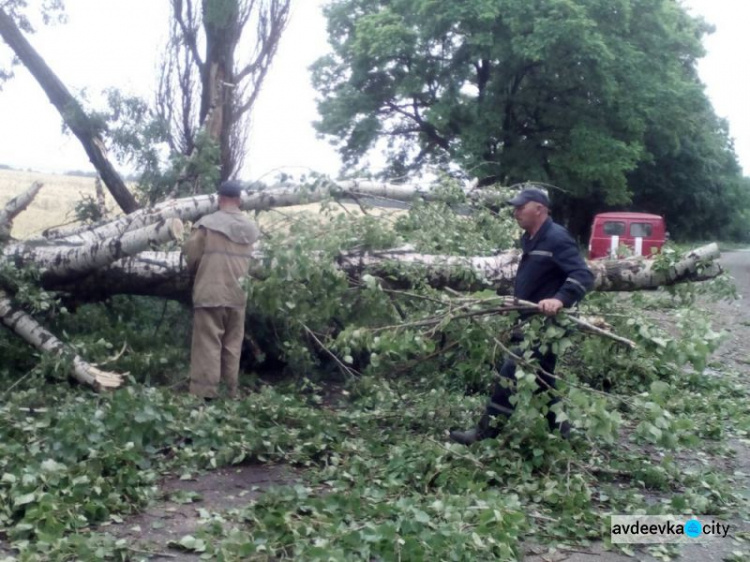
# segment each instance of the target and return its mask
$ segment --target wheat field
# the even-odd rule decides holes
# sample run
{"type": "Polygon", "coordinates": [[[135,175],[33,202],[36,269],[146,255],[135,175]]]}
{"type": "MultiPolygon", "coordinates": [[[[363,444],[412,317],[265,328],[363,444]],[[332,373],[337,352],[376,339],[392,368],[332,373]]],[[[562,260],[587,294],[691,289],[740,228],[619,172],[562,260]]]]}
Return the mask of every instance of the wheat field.
{"type": "MultiPolygon", "coordinates": [[[[29,207],[15,218],[11,234],[14,238],[21,239],[40,234],[44,229],[74,221],[74,211],[76,203],[85,195],[95,197],[95,179],[90,177],[60,175],[2,169],[0,173],[0,208],[4,207],[9,200],[25,191],[36,181],[41,182],[43,187],[29,207]]],[[[106,192],[107,209],[116,212],[116,201],[106,192]]]]}

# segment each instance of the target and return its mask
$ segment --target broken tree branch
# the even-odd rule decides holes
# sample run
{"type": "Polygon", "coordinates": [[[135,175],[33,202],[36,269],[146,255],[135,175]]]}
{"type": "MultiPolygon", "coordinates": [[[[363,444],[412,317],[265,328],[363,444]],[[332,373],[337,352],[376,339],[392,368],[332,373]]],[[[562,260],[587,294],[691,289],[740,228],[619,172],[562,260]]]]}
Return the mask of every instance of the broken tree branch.
{"type": "Polygon", "coordinates": [[[0,318],[5,325],[34,347],[45,352],[55,354],[61,357],[68,356],[72,359],[73,368],[72,376],[81,383],[88,385],[97,390],[113,389],[118,387],[122,384],[123,376],[116,373],[101,370],[85,361],[49,331],[44,328],[30,315],[14,307],[8,296],[4,291],[0,290],[0,318]]]}
{"type": "Polygon", "coordinates": [[[37,195],[43,185],[41,182],[34,182],[26,191],[13,198],[8,202],[3,210],[0,210],[0,242],[6,241],[10,239],[13,221],[17,215],[24,211],[37,195]]]}
{"type": "Polygon", "coordinates": [[[52,246],[29,244],[15,244],[7,247],[0,256],[7,261],[11,261],[18,267],[33,264],[41,269],[45,278],[76,278],[92,272],[127,256],[132,256],[150,248],[154,245],[182,238],[183,226],[179,219],[170,218],[104,241],[95,241],[71,247],[66,245],[52,246]]]}

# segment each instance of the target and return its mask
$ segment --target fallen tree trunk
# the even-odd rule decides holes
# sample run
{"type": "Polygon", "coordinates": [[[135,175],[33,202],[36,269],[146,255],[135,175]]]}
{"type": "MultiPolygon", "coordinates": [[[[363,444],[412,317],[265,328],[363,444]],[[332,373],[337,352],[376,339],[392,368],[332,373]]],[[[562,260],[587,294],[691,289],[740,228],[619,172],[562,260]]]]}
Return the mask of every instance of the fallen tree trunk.
{"type": "MultiPolygon", "coordinates": [[[[514,250],[495,256],[467,258],[419,254],[410,250],[394,250],[380,253],[340,255],[339,266],[354,279],[366,273],[385,276],[392,282],[408,283],[409,275],[398,276],[399,267],[418,267],[421,275],[432,286],[475,290],[479,288],[491,288],[503,294],[511,293],[520,254],[514,250]]],[[[84,300],[99,300],[115,294],[151,295],[190,302],[191,279],[180,252],[142,252],[135,256],[116,261],[75,282],[52,277],[43,277],[45,288],[65,291],[84,300]]],[[[595,290],[610,291],[648,290],[680,282],[710,279],[722,271],[712,260],[720,256],[715,243],[692,251],[671,267],[663,269],[654,266],[655,261],[642,258],[594,262],[590,265],[595,274],[595,290]]],[[[38,349],[61,354],[66,352],[65,345],[28,315],[13,308],[7,296],[0,290],[0,317],[5,324],[38,349]]],[[[114,388],[122,382],[118,374],[102,372],[74,354],[74,378],[97,389],[114,388]]],[[[261,267],[254,274],[263,275],[261,267]]],[[[262,253],[255,256],[262,262],[262,253]]]]}
{"type": "MultiPolygon", "coordinates": [[[[435,288],[449,287],[459,290],[493,289],[500,294],[512,294],[518,265],[521,256],[519,251],[513,250],[486,257],[462,257],[419,254],[409,250],[401,251],[395,250],[362,255],[342,256],[339,264],[349,273],[365,270],[372,274],[394,277],[393,265],[417,267],[428,283],[435,288]]],[[[713,261],[719,257],[720,253],[716,244],[710,244],[692,251],[673,266],[663,269],[652,259],[637,257],[619,260],[595,260],[588,263],[595,276],[594,291],[631,291],[654,290],[660,287],[684,282],[708,280],[721,274],[721,267],[713,261]]]]}
{"type": "MultiPolygon", "coordinates": [[[[520,253],[514,250],[493,256],[464,258],[460,257],[420,254],[408,248],[363,254],[341,254],[337,260],[340,267],[354,280],[366,273],[385,278],[389,283],[400,286],[410,285],[410,273],[417,269],[420,277],[432,287],[469,291],[491,288],[501,294],[512,294],[520,253]]],[[[130,294],[165,297],[186,302],[190,300],[191,279],[179,252],[143,252],[136,256],[117,261],[74,283],[60,281],[43,284],[47,289],[66,291],[84,300],[97,300],[116,294],[130,294]]],[[[588,263],[595,275],[595,291],[630,291],[651,290],[683,282],[708,280],[720,274],[722,269],[713,261],[720,256],[717,244],[710,244],[691,252],[671,267],[661,270],[652,259],[634,258],[619,260],[599,260],[588,263]]],[[[262,249],[257,249],[254,277],[263,277],[264,271],[262,249]]]]}
{"type": "Polygon", "coordinates": [[[595,290],[602,291],[627,291],[650,290],[685,282],[707,280],[717,277],[722,271],[720,265],[714,261],[721,257],[717,243],[711,243],[688,252],[682,259],[670,266],[664,267],[653,259],[633,258],[618,260],[595,260],[588,263],[596,278],[595,290]]]}
{"type": "MultiPolygon", "coordinates": [[[[117,261],[126,256],[136,255],[155,244],[181,239],[183,228],[181,220],[172,218],[126,233],[112,240],[71,247],[36,246],[32,244],[15,244],[0,254],[0,261],[10,262],[19,267],[33,265],[42,269],[41,284],[46,285],[63,280],[70,285],[68,292],[73,293],[79,290],[81,278],[102,267],[117,261]]],[[[39,350],[70,358],[72,365],[72,376],[77,380],[98,390],[111,389],[122,385],[122,376],[116,373],[103,371],[85,361],[27,313],[14,307],[8,295],[0,288],[0,320],[28,343],[39,350]]]]}
{"type": "MultiPolygon", "coordinates": [[[[218,208],[217,196],[206,195],[165,202],[155,207],[94,225],[46,232],[44,237],[8,244],[0,254],[0,261],[22,267],[32,265],[41,269],[41,284],[45,289],[65,292],[75,300],[96,301],[117,294],[148,295],[190,302],[191,279],[179,252],[153,252],[152,246],[182,238],[182,220],[194,221],[218,208]]],[[[492,289],[501,294],[512,294],[520,254],[513,250],[490,256],[469,257],[420,254],[409,247],[368,253],[344,252],[336,257],[337,265],[355,281],[366,273],[380,277],[389,285],[404,286],[411,284],[416,276],[433,287],[463,290],[492,289]]],[[[713,244],[695,250],[670,267],[661,267],[653,260],[638,258],[614,261],[597,261],[590,264],[596,276],[596,290],[609,291],[651,290],[666,285],[715,277],[721,270],[714,261],[719,255],[717,246],[713,244]]],[[[261,210],[321,201],[331,196],[349,198],[365,197],[407,201],[420,197],[428,199],[437,198],[437,194],[407,186],[368,182],[316,185],[311,188],[283,187],[242,193],[242,207],[246,210],[261,210]]],[[[59,350],[64,345],[22,312],[14,309],[7,298],[3,297],[2,320],[28,341],[41,349],[59,350]],[[56,342],[51,348],[47,341],[56,342]]],[[[106,387],[107,377],[78,358],[73,361],[77,379],[100,388],[106,387]]],[[[255,276],[262,277],[266,267],[273,267],[258,247],[255,276]]]]}
{"type": "Polygon", "coordinates": [[[76,281],[56,280],[43,281],[44,289],[64,292],[83,302],[95,302],[117,294],[161,297],[189,303],[192,280],[180,252],[156,252],[142,252],[135,256],[117,261],[105,267],[96,270],[86,277],[76,281]]]}
{"type": "MultiPolygon", "coordinates": [[[[361,197],[376,198],[399,201],[413,201],[420,198],[431,200],[437,199],[437,195],[427,190],[423,190],[412,186],[351,180],[334,183],[328,182],[307,187],[291,186],[277,186],[259,191],[245,190],[241,197],[241,208],[246,211],[259,211],[320,202],[330,197],[357,199],[361,197]]],[[[122,234],[170,218],[193,222],[201,217],[218,209],[218,197],[212,194],[196,196],[166,201],[148,209],[142,209],[134,213],[113,220],[101,221],[95,224],[66,228],[54,228],[46,230],[40,238],[30,239],[31,243],[48,243],[53,245],[68,244],[73,245],[105,240],[122,234]]]]}
{"type": "Polygon", "coordinates": [[[179,219],[169,218],[133,231],[126,232],[117,237],[101,241],[91,241],[84,244],[70,246],[63,244],[56,246],[36,245],[32,243],[22,243],[10,245],[2,252],[2,258],[13,263],[18,267],[34,265],[42,270],[44,279],[75,279],[127,256],[131,256],[148,249],[155,245],[182,238],[183,226],[179,219]]]}
{"type": "Polygon", "coordinates": [[[28,314],[15,308],[6,293],[0,289],[0,318],[4,324],[32,346],[42,351],[63,357],[67,356],[71,360],[73,365],[72,374],[75,379],[98,390],[118,388],[122,383],[123,379],[122,375],[101,370],[82,359],[50,332],[44,328],[28,314]]]}

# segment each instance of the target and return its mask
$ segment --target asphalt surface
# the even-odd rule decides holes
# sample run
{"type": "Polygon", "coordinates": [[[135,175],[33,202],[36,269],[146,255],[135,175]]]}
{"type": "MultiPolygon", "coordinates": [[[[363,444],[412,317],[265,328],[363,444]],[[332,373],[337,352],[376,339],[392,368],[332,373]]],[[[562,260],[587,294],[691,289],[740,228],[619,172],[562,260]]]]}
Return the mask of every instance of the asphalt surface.
{"type": "MultiPolygon", "coordinates": [[[[743,370],[750,375],[750,357],[748,353],[750,333],[750,255],[750,249],[722,253],[720,265],[732,276],[741,300],[716,303],[712,319],[715,329],[725,330],[729,336],[714,357],[734,368],[743,370]]],[[[696,562],[750,561],[750,545],[746,541],[727,538],[707,541],[696,538],[694,542],[680,547],[679,557],[673,560],[696,562]]],[[[603,543],[597,542],[588,547],[582,547],[545,554],[526,556],[523,560],[536,562],[631,562],[636,559],[645,562],[659,562],[663,560],[650,555],[642,545],[637,548],[633,557],[605,550],[603,543]]],[[[738,492],[750,498],[750,444],[747,440],[731,439],[728,444],[737,452],[732,463],[738,492]]],[[[733,527],[730,534],[750,532],[750,521],[737,517],[729,520],[733,527]]]]}

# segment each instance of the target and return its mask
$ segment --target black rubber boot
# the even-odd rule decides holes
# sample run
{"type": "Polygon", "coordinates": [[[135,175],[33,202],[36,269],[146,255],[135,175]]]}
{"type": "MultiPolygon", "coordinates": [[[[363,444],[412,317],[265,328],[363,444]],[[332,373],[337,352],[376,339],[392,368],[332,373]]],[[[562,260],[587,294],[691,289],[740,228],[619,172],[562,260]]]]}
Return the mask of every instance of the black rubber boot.
{"type": "Polygon", "coordinates": [[[494,418],[485,413],[480,419],[476,427],[464,431],[456,430],[450,432],[450,439],[456,442],[467,446],[479,441],[496,437],[501,430],[492,423],[494,418]]]}
{"type": "Polygon", "coordinates": [[[555,429],[558,429],[562,438],[566,440],[570,439],[571,427],[570,423],[566,420],[557,424],[555,413],[550,410],[547,414],[547,420],[550,432],[554,432],[555,429]]]}
{"type": "Polygon", "coordinates": [[[563,422],[559,424],[559,429],[561,437],[566,440],[570,439],[571,431],[571,426],[568,421],[563,421],[563,422]]]}

